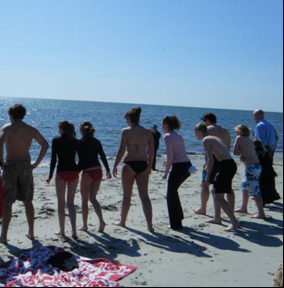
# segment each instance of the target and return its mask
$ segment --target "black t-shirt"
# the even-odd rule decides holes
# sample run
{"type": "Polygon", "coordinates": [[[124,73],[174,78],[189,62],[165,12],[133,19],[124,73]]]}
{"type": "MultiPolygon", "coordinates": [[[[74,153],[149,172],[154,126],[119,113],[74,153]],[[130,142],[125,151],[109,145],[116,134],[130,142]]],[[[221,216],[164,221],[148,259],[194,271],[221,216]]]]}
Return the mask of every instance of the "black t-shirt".
{"type": "Polygon", "coordinates": [[[70,171],[75,172],[79,171],[79,168],[76,162],[76,154],[78,153],[79,147],[79,140],[75,138],[73,139],[69,139],[65,136],[64,136],[53,139],[52,144],[52,156],[50,168],[50,178],[52,178],[57,162],[58,162],[57,168],[57,172],[66,172],[70,171]]]}
{"type": "Polygon", "coordinates": [[[108,162],[104,151],[101,142],[97,139],[96,138],[86,139],[82,138],[79,142],[79,166],[80,170],[84,170],[92,168],[101,166],[100,162],[99,161],[99,155],[107,171],[110,172],[110,170],[108,162]]]}

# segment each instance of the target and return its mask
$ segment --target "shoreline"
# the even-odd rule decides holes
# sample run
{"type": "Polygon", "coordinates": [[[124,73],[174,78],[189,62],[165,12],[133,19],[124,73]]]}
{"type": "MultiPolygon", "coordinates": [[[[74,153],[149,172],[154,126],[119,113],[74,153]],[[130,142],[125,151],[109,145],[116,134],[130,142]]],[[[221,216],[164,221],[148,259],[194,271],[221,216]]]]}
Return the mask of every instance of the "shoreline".
{"type": "MultiPolygon", "coordinates": [[[[137,271],[120,282],[125,287],[270,287],[273,282],[273,277],[283,259],[283,199],[266,207],[267,219],[263,220],[252,220],[250,215],[236,215],[242,224],[242,229],[235,233],[224,233],[224,227],[228,225],[226,217],[222,226],[209,225],[204,222],[211,218],[214,212],[211,198],[208,205],[207,216],[195,215],[191,209],[200,206],[200,189],[202,165],[197,163],[198,173],[189,178],[179,191],[185,215],[184,225],[185,229],[181,231],[172,231],[167,229],[168,217],[166,198],[167,182],[162,180],[162,171],[153,172],[150,179],[149,192],[152,202],[154,215],[153,220],[156,233],[152,234],[148,233],[138,192],[135,185],[132,201],[132,205],[127,224],[127,229],[120,228],[113,225],[119,219],[123,193],[120,179],[104,180],[97,198],[101,204],[107,226],[104,235],[94,232],[98,226],[98,220],[92,208],[89,215],[90,233],[78,232],[79,241],[75,242],[70,238],[64,240],[53,234],[58,231],[57,203],[54,179],[49,186],[45,181],[47,174],[35,174],[35,196],[34,201],[36,218],[35,227],[35,233],[38,237],[36,241],[32,242],[25,237],[27,226],[23,205],[19,203],[14,204],[13,216],[8,236],[10,241],[8,246],[0,245],[0,264],[12,257],[19,257],[25,250],[37,248],[43,246],[58,246],[74,254],[89,258],[106,258],[137,267],[137,271]]],[[[244,170],[244,165],[238,162],[239,169],[234,181],[237,207],[241,204],[242,197],[241,186],[244,170]]],[[[276,161],[275,168],[278,174],[277,187],[279,194],[283,197],[283,158],[276,161]]],[[[78,186],[75,202],[77,213],[77,227],[82,224],[80,191],[78,186]]],[[[68,217],[66,217],[66,233],[69,238],[71,229],[68,217]]],[[[250,201],[249,208],[252,215],[256,210],[254,202],[250,201]]]]}

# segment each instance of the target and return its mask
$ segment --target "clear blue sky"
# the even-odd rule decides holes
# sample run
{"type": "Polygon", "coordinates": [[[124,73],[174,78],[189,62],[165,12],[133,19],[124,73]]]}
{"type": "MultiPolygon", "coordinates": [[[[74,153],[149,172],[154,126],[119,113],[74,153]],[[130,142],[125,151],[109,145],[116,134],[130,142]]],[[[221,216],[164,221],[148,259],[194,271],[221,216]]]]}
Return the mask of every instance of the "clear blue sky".
{"type": "Polygon", "coordinates": [[[283,111],[283,0],[81,0],[48,0],[42,1],[34,0],[14,1],[0,0],[0,96],[44,98],[76,99],[98,101],[157,104],[219,108],[228,108],[249,110],[260,108],[270,111],[283,111]]]}

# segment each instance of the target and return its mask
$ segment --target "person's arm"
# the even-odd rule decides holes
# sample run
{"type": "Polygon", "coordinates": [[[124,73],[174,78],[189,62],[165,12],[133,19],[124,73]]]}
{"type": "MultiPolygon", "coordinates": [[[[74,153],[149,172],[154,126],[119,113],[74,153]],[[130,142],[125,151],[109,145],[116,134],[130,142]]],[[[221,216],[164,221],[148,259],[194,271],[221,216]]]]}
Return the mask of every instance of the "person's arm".
{"type": "Polygon", "coordinates": [[[102,145],[100,141],[99,144],[99,154],[102,161],[107,172],[107,178],[110,179],[111,179],[111,175],[108,161],[102,145]]]}
{"type": "Polygon", "coordinates": [[[214,164],[214,156],[212,150],[210,146],[210,142],[208,140],[204,140],[203,142],[205,153],[207,157],[207,176],[205,182],[208,183],[210,182],[210,178],[213,170],[214,164]]]}
{"type": "Polygon", "coordinates": [[[50,183],[53,177],[54,172],[57,162],[57,151],[55,141],[57,140],[53,139],[52,144],[52,154],[50,166],[50,170],[49,179],[47,181],[48,185],[50,183]]]}
{"type": "Polygon", "coordinates": [[[34,139],[41,147],[41,150],[39,156],[37,160],[33,165],[32,163],[32,168],[35,169],[39,166],[46,154],[49,147],[49,145],[45,138],[41,135],[39,131],[36,130],[35,134],[34,139]]]}
{"type": "Polygon", "coordinates": [[[241,156],[240,141],[240,137],[237,137],[235,142],[234,149],[234,155],[237,156],[241,156]]]}
{"type": "Polygon", "coordinates": [[[127,146],[127,139],[126,132],[124,129],[121,134],[121,138],[120,147],[117,154],[116,160],[114,165],[113,174],[114,177],[117,178],[118,171],[117,170],[118,166],[120,163],[122,159],[125,154],[127,146]]]}
{"type": "Polygon", "coordinates": [[[148,151],[149,163],[148,161],[149,172],[151,175],[153,162],[154,160],[155,152],[155,148],[154,137],[152,133],[151,133],[148,145],[148,151]]]}
{"type": "Polygon", "coordinates": [[[261,141],[263,145],[263,147],[266,147],[268,144],[266,137],[266,127],[263,125],[258,125],[256,129],[255,138],[261,140],[261,141]]]}
{"type": "Polygon", "coordinates": [[[6,163],[4,159],[4,145],[6,142],[9,134],[9,130],[8,128],[4,126],[5,127],[1,128],[0,133],[0,161],[2,168],[6,163]]]}
{"type": "Polygon", "coordinates": [[[167,159],[166,168],[165,172],[163,176],[163,179],[167,179],[170,169],[173,163],[174,152],[173,151],[173,144],[170,136],[166,136],[164,140],[165,140],[166,151],[167,159]]]}

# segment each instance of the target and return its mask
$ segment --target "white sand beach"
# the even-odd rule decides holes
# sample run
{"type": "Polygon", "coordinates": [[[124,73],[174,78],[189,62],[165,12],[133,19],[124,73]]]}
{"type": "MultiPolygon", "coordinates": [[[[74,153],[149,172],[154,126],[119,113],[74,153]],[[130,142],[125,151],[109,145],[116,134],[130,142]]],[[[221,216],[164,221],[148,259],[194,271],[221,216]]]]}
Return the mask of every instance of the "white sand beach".
{"type": "MultiPolygon", "coordinates": [[[[122,190],[120,180],[113,179],[109,181],[104,181],[98,198],[103,207],[105,219],[108,225],[104,234],[99,234],[95,232],[98,222],[96,216],[92,208],[90,215],[90,228],[92,229],[89,233],[79,232],[80,241],[76,242],[72,240],[63,240],[53,234],[58,231],[57,204],[54,182],[49,186],[44,182],[48,175],[42,174],[35,175],[35,183],[36,189],[34,202],[36,210],[36,229],[37,241],[32,242],[25,237],[27,226],[25,214],[23,206],[19,203],[15,204],[9,236],[9,246],[0,245],[0,263],[21,255],[24,250],[42,246],[58,246],[78,255],[90,258],[109,258],[125,264],[137,266],[137,271],[121,282],[121,286],[132,287],[270,287],[273,283],[273,277],[283,259],[283,204],[282,200],[266,208],[267,220],[252,220],[250,215],[237,215],[243,227],[239,232],[229,234],[223,231],[228,221],[224,218],[224,227],[204,224],[213,214],[212,198],[208,207],[208,216],[196,216],[191,209],[198,207],[200,203],[200,187],[202,163],[197,165],[200,173],[194,175],[185,183],[180,191],[181,199],[185,213],[184,230],[180,232],[175,232],[167,229],[168,217],[166,202],[166,182],[161,179],[162,172],[154,172],[151,177],[150,191],[154,212],[154,225],[157,232],[153,235],[148,233],[139,197],[136,189],[133,197],[132,208],[129,216],[128,229],[119,228],[112,225],[115,221],[119,220],[122,197],[122,190]]],[[[234,181],[238,207],[242,200],[241,185],[244,169],[243,164],[239,163],[239,169],[238,174],[234,181]]],[[[278,192],[283,196],[283,159],[277,159],[275,167],[278,174],[277,183],[278,192]]],[[[76,200],[78,214],[77,225],[82,225],[80,202],[80,194],[78,189],[76,200]]],[[[251,214],[256,212],[255,204],[251,200],[250,205],[251,214]]],[[[70,223],[67,217],[67,235],[70,236],[70,223]]]]}

